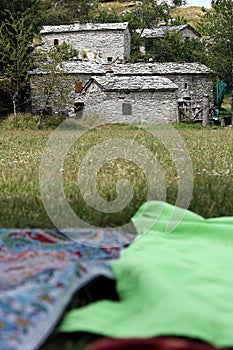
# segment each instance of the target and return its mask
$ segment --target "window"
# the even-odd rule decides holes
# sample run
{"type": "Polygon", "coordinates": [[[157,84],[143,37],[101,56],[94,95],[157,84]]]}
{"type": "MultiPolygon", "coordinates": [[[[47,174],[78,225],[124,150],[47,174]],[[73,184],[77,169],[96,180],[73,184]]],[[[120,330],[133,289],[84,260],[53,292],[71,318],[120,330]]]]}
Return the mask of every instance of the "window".
{"type": "Polygon", "coordinates": [[[122,115],[132,115],[132,104],[130,103],[122,103],[122,115]]]}
{"type": "Polygon", "coordinates": [[[54,39],[54,46],[58,46],[59,44],[59,40],[58,39],[54,39]]]}
{"type": "Polygon", "coordinates": [[[84,107],[85,107],[83,102],[75,102],[74,106],[74,110],[76,115],[76,118],[80,118],[84,116],[83,115],[84,107]]]}
{"type": "Polygon", "coordinates": [[[82,102],[77,102],[74,104],[75,108],[75,113],[76,113],[83,110],[84,108],[84,103],[82,102]]]}
{"type": "Polygon", "coordinates": [[[113,57],[107,57],[107,62],[112,62],[113,61],[113,57]]]}
{"type": "Polygon", "coordinates": [[[188,88],[188,84],[189,83],[185,82],[184,87],[186,90],[188,88]]]}

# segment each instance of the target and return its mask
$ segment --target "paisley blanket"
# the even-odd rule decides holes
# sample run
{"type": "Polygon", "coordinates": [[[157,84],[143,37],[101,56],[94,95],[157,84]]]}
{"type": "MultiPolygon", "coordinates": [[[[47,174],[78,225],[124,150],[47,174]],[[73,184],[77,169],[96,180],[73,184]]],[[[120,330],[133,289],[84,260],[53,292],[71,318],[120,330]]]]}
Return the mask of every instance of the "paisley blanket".
{"type": "Polygon", "coordinates": [[[76,242],[68,239],[62,234],[54,231],[35,229],[0,229],[0,343],[0,350],[28,350],[37,349],[44,341],[54,328],[75,292],[96,277],[102,275],[112,278],[112,273],[108,262],[119,257],[119,251],[131,241],[133,236],[129,234],[117,232],[113,230],[70,230],[69,235],[76,237],[76,242]]]}

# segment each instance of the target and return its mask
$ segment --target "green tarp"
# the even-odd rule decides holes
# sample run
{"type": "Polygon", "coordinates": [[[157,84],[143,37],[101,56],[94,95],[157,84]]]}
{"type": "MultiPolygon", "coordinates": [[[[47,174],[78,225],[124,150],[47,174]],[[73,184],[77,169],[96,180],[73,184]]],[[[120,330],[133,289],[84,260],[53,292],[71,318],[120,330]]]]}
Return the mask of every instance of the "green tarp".
{"type": "Polygon", "coordinates": [[[218,110],[221,106],[224,96],[225,92],[226,92],[227,84],[219,79],[218,79],[217,83],[217,87],[216,102],[216,107],[218,110]]]}
{"type": "Polygon", "coordinates": [[[144,204],[132,219],[138,232],[138,237],[129,248],[122,251],[120,259],[114,262],[112,266],[117,283],[117,290],[120,301],[103,300],[88,305],[79,309],[68,312],[60,328],[61,332],[86,331],[111,337],[120,338],[138,337],[143,338],[164,335],[182,336],[201,339],[217,346],[233,346],[233,217],[227,217],[211,219],[205,219],[191,212],[180,209],[174,212],[174,207],[166,203],[154,201],[144,204]],[[167,230],[171,217],[173,221],[170,225],[172,232],[167,230]]]}

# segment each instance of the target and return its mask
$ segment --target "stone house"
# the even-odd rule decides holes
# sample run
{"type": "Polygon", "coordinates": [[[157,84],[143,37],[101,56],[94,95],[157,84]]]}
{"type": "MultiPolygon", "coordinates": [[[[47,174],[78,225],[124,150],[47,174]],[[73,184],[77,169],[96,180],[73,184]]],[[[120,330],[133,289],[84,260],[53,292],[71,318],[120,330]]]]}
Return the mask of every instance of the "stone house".
{"type": "Polygon", "coordinates": [[[177,110],[177,85],[167,78],[156,76],[139,76],[115,75],[109,73],[101,77],[93,76],[84,87],[76,100],[76,108],[80,111],[79,116],[86,115],[94,115],[111,123],[121,122],[136,123],[163,123],[176,122],[178,117],[177,110]]]}
{"type": "Polygon", "coordinates": [[[177,94],[178,116],[179,121],[188,119],[201,120],[203,119],[204,109],[208,107],[212,107],[214,102],[213,84],[214,76],[213,72],[207,67],[204,65],[196,63],[187,63],[168,62],[164,63],[145,63],[123,64],[112,64],[111,66],[113,73],[121,76],[128,75],[137,77],[141,75],[146,76],[158,76],[168,78],[178,87],[177,94]]]}
{"type": "Polygon", "coordinates": [[[56,46],[65,42],[70,45],[80,53],[84,58],[87,52],[91,52],[96,56],[101,57],[103,62],[111,62],[117,59],[123,60],[130,57],[130,34],[128,24],[127,22],[121,23],[92,23],[80,24],[78,21],[73,24],[67,25],[58,25],[44,26],[40,33],[42,37],[42,45],[45,50],[52,46],[56,46]]]}
{"type": "MultiPolygon", "coordinates": [[[[75,108],[78,112],[82,107],[84,102],[86,112],[90,110],[99,112],[99,99],[96,95],[99,93],[106,110],[109,114],[107,118],[112,121],[116,118],[126,121],[139,119],[139,114],[141,119],[146,120],[139,111],[142,105],[145,112],[148,116],[148,121],[179,121],[191,119],[202,121],[205,112],[205,108],[210,108],[213,104],[213,74],[211,70],[203,65],[195,63],[177,63],[173,62],[163,63],[132,63],[123,64],[119,63],[102,65],[94,62],[82,61],[69,61],[63,65],[63,70],[60,74],[60,82],[58,82],[54,92],[57,96],[57,100],[60,101],[61,89],[66,84],[66,89],[69,93],[67,104],[61,103],[53,107],[53,112],[61,112],[68,115],[70,110],[75,108]],[[119,99],[124,103],[130,103],[132,107],[132,116],[122,113],[122,108],[131,108],[129,107],[123,107],[119,103],[119,99]],[[134,96],[142,98],[141,102],[137,101],[136,107],[134,107],[134,96]],[[112,79],[114,88],[110,88],[111,83],[106,83],[112,79]],[[117,114],[112,112],[117,109],[117,114]],[[168,106],[164,106],[166,101],[168,106]],[[105,83],[103,79],[107,79],[105,83]],[[156,119],[154,117],[156,111],[156,119]],[[148,102],[143,103],[144,100],[148,102]],[[106,100],[102,97],[105,96],[106,100]]],[[[38,78],[44,84],[45,88],[49,83],[45,81],[49,73],[42,70],[31,72],[31,91],[33,112],[35,113],[42,109],[43,100],[40,91],[38,91],[38,78]]]]}

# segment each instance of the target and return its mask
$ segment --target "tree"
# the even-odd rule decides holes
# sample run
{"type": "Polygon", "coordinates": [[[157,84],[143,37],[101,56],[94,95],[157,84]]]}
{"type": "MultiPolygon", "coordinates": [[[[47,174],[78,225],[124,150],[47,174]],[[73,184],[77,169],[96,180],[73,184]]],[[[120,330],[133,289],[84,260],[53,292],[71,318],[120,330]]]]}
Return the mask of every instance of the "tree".
{"type": "Polygon", "coordinates": [[[0,5],[0,18],[1,22],[0,31],[0,57],[1,85],[5,92],[10,96],[13,106],[14,115],[16,124],[16,115],[18,107],[25,97],[27,82],[27,72],[30,68],[32,63],[32,56],[33,46],[32,44],[35,33],[39,33],[41,26],[41,18],[38,12],[38,0],[10,0],[1,0],[0,5]]]}
{"type": "Polygon", "coordinates": [[[13,105],[15,125],[17,121],[17,108],[19,103],[23,98],[21,93],[26,89],[27,83],[27,72],[31,65],[32,61],[31,54],[32,50],[31,41],[31,37],[32,27],[26,27],[25,24],[26,19],[24,18],[14,19],[12,14],[9,14],[9,20],[5,20],[0,27],[0,57],[1,73],[4,79],[2,81],[1,86],[4,91],[9,95],[13,105]]]}
{"type": "Polygon", "coordinates": [[[185,0],[172,0],[172,5],[175,7],[179,7],[187,4],[187,1],[185,0]]]}
{"type": "Polygon", "coordinates": [[[134,16],[134,21],[131,20],[132,23],[131,26],[135,23],[134,28],[132,29],[140,28],[145,29],[143,28],[148,28],[157,27],[160,21],[165,21],[166,23],[169,21],[170,17],[171,6],[165,1],[163,0],[162,1],[156,0],[142,0],[140,3],[131,15],[134,16]]]}
{"type": "Polygon", "coordinates": [[[160,39],[155,39],[147,43],[146,50],[147,54],[154,58],[158,62],[180,62],[182,61],[187,62],[191,62],[206,63],[206,55],[205,48],[202,42],[198,39],[192,38],[194,39],[183,38],[181,33],[176,33],[175,31],[171,32],[166,31],[164,38],[160,39]]]}
{"type": "Polygon", "coordinates": [[[46,52],[40,49],[35,52],[34,57],[36,63],[37,61],[37,66],[31,73],[32,101],[33,105],[37,110],[40,116],[39,121],[39,125],[42,118],[47,114],[51,114],[54,109],[60,111],[66,112],[74,102],[75,89],[73,89],[74,94],[73,95],[71,87],[75,85],[74,79],[70,76],[66,74],[64,67],[66,61],[73,57],[78,55],[78,52],[69,45],[65,43],[61,44],[63,45],[55,46],[48,52],[46,52]]]}
{"type": "Polygon", "coordinates": [[[205,12],[199,24],[199,29],[206,38],[206,44],[208,56],[208,63],[211,68],[216,72],[221,80],[228,84],[228,91],[231,91],[231,97],[232,95],[231,104],[231,109],[232,125],[233,123],[233,11],[232,0],[212,0],[212,10],[205,12]]]}
{"type": "Polygon", "coordinates": [[[143,29],[148,28],[152,28],[158,26],[159,22],[162,21],[168,23],[170,19],[170,12],[172,8],[166,1],[162,0],[163,1],[157,0],[141,0],[134,10],[129,13],[120,16],[119,21],[122,22],[128,22],[131,34],[131,59],[136,60],[137,58],[141,58],[139,51],[140,46],[143,46],[143,40],[141,36],[143,29]]]}
{"type": "Polygon", "coordinates": [[[14,20],[17,21],[23,17],[24,17],[24,24],[25,28],[31,28],[32,39],[34,34],[35,33],[39,33],[41,27],[42,19],[42,14],[39,10],[39,5],[41,0],[1,0],[0,5],[0,23],[7,21],[11,21],[13,15],[14,20]]]}
{"type": "Polygon", "coordinates": [[[51,0],[41,0],[40,8],[43,12],[45,16],[44,20],[44,24],[49,24],[53,25],[60,24],[67,24],[72,23],[75,21],[85,22],[93,19],[94,13],[97,7],[97,0],[59,0],[55,1],[51,0]]]}

